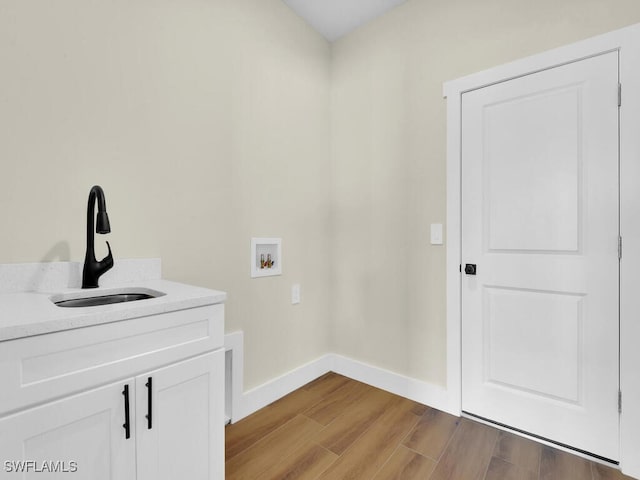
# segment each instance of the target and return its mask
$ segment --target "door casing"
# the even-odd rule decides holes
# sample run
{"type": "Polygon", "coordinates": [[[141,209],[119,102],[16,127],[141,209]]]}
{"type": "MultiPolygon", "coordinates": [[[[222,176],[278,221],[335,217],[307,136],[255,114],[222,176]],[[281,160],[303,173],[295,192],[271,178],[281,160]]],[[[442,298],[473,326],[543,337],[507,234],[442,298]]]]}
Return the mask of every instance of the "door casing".
{"type": "Polygon", "coordinates": [[[622,413],[620,419],[620,465],[624,473],[640,478],[640,457],[636,455],[640,447],[640,431],[633,426],[640,424],[640,381],[637,377],[636,367],[640,362],[640,319],[635,319],[640,311],[640,297],[634,287],[639,282],[633,268],[635,264],[640,270],[640,87],[633,87],[640,85],[640,24],[637,24],[451,81],[444,84],[444,95],[447,100],[447,200],[446,253],[447,316],[447,411],[461,413],[461,274],[459,270],[461,262],[461,98],[463,93],[614,50],[620,52],[620,79],[622,86],[622,102],[620,113],[620,228],[623,244],[620,271],[620,383],[622,394],[622,413]]]}

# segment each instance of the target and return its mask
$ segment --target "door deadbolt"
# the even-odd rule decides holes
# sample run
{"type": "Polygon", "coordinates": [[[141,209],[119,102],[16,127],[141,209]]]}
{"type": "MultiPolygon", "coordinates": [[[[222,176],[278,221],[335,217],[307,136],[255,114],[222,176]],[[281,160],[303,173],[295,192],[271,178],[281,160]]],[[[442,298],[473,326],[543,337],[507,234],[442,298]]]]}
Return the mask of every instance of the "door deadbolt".
{"type": "Polygon", "coordinates": [[[466,264],[465,267],[465,274],[470,275],[476,275],[476,269],[477,271],[476,264],[466,264]]]}

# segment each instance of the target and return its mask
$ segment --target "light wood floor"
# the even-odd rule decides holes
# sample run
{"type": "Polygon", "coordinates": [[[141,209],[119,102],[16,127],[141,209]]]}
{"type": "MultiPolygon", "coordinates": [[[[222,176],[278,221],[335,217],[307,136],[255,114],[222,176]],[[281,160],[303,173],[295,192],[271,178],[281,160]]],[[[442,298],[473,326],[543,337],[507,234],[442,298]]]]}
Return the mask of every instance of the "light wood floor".
{"type": "Polygon", "coordinates": [[[333,373],[329,373],[235,424],[226,427],[226,479],[269,480],[301,479],[424,480],[613,480],[630,479],[616,470],[467,419],[461,419],[333,373]]]}

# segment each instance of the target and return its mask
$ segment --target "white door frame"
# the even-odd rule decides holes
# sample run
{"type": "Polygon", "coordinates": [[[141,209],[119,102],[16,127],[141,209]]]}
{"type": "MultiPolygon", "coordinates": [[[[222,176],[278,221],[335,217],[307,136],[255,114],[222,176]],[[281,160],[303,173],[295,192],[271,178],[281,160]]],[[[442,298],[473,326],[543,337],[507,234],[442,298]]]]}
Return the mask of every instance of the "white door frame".
{"type": "Polygon", "coordinates": [[[620,110],[620,228],[623,241],[623,254],[620,270],[620,383],[623,396],[623,406],[620,421],[620,464],[623,472],[640,478],[640,456],[636,455],[640,448],[640,408],[640,293],[636,287],[640,287],[640,24],[618,30],[444,83],[444,95],[447,99],[447,225],[446,234],[447,256],[446,260],[447,312],[447,383],[448,411],[461,413],[461,274],[459,270],[461,263],[461,97],[463,93],[514,78],[615,50],[620,51],[620,81],[622,85],[622,106],[620,110]],[[638,271],[634,274],[634,265],[638,271]]]}

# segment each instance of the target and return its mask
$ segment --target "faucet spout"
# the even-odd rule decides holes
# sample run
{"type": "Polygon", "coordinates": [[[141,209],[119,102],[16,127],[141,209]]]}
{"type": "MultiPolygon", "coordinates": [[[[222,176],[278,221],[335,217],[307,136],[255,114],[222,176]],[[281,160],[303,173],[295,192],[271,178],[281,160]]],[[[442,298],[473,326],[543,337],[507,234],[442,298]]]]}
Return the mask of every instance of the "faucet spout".
{"type": "Polygon", "coordinates": [[[99,277],[114,266],[113,257],[109,243],[107,241],[108,254],[103,260],[97,261],[95,256],[94,233],[94,218],[98,220],[95,225],[95,233],[104,234],[110,233],[110,223],[106,209],[106,205],[104,193],[101,187],[96,185],[91,188],[89,195],[87,213],[87,245],[83,270],[83,275],[82,288],[97,288],[99,277]],[[97,200],[98,210],[97,217],[95,214],[95,206],[97,200]]]}

